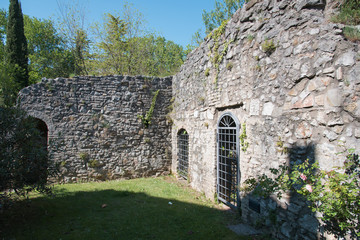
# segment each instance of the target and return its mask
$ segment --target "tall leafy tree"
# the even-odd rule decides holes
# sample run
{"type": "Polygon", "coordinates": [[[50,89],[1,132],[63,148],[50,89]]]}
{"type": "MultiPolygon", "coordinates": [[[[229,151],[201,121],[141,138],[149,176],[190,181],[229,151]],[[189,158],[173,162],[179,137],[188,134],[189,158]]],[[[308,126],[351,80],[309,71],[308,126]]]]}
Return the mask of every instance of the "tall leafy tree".
{"type": "Polygon", "coordinates": [[[63,39],[68,46],[74,59],[74,75],[87,75],[88,73],[86,64],[86,60],[91,57],[90,50],[90,42],[88,37],[86,19],[86,6],[78,0],[56,0],[58,5],[59,15],[59,30],[63,39]]]}
{"type": "Polygon", "coordinates": [[[28,86],[29,82],[28,66],[28,62],[27,41],[24,32],[24,23],[23,16],[20,4],[18,0],[10,0],[9,10],[8,14],[7,31],[6,39],[5,56],[7,67],[8,73],[12,81],[16,82],[16,90],[19,90],[24,87],[28,86]]]}
{"type": "Polygon", "coordinates": [[[99,74],[141,75],[160,76],[172,75],[177,71],[183,62],[184,54],[182,47],[146,29],[142,14],[136,10],[131,8],[131,5],[125,3],[121,14],[107,14],[104,23],[94,27],[95,33],[92,35],[100,37],[97,46],[97,58],[92,63],[92,73],[99,74]]]}
{"type": "Polygon", "coordinates": [[[30,83],[36,83],[44,77],[48,78],[67,77],[71,75],[74,71],[74,64],[75,60],[73,55],[62,36],[60,36],[51,19],[39,19],[25,15],[24,18],[25,30],[25,34],[28,43],[29,61],[30,62],[29,67],[30,83]]]}

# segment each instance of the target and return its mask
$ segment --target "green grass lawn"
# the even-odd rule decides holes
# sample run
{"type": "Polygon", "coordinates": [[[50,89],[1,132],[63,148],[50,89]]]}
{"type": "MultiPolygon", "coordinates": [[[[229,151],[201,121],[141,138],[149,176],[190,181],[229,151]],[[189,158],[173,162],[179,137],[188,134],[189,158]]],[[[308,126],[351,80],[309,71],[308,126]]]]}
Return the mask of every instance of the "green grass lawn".
{"type": "Polygon", "coordinates": [[[55,197],[49,197],[41,195],[35,195],[31,197],[31,201],[20,201],[9,211],[5,211],[0,217],[0,239],[34,239],[137,239],[225,239],[250,239],[250,238],[238,236],[225,226],[229,224],[236,224],[239,220],[238,214],[223,210],[217,205],[209,201],[202,195],[179,183],[173,177],[164,177],[160,178],[152,178],[94,183],[56,185],[54,189],[55,197]]]}

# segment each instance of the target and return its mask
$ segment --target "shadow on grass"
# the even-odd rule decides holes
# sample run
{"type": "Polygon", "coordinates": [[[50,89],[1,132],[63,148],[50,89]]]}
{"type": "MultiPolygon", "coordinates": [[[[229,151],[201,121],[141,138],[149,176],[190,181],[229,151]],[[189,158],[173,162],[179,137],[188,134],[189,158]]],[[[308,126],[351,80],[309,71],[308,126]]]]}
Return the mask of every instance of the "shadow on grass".
{"type": "Polygon", "coordinates": [[[0,222],[1,226],[0,239],[119,239],[247,239],[251,238],[238,236],[225,227],[229,220],[229,213],[217,209],[170,199],[166,199],[150,196],[144,193],[137,193],[126,191],[103,190],[99,191],[77,192],[58,192],[54,198],[40,197],[27,201],[20,202],[9,211],[2,214],[0,222]]]}

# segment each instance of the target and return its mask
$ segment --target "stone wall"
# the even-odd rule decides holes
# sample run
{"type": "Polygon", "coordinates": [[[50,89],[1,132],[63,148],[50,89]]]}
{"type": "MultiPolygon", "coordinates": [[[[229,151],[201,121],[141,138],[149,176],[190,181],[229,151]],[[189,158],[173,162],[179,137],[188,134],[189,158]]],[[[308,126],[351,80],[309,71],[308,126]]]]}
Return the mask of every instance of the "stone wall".
{"type": "MultiPolygon", "coordinates": [[[[346,40],[342,33],[343,26],[329,22],[335,1],[309,0],[296,1],[284,0],[265,0],[261,1],[251,1],[236,13],[226,26],[216,31],[188,56],[187,60],[173,80],[173,94],[175,99],[171,115],[173,119],[172,142],[173,155],[172,162],[172,171],[176,173],[177,163],[177,151],[176,140],[179,129],[185,129],[189,135],[189,180],[194,188],[205,193],[207,197],[213,199],[216,193],[217,135],[217,126],[220,116],[225,113],[230,113],[246,126],[249,146],[245,152],[241,151],[239,159],[240,171],[240,185],[248,178],[264,173],[270,174],[269,169],[290,162],[297,162],[308,158],[318,160],[322,169],[330,169],[334,166],[342,165],[343,158],[335,153],[345,151],[340,142],[347,148],[353,148],[360,145],[360,57],[358,44],[346,40]]],[[[249,209],[249,196],[241,194],[242,215],[245,220],[271,229],[271,215],[276,212],[277,226],[273,231],[276,237],[284,239],[315,239],[318,233],[318,223],[302,201],[292,195],[279,201],[252,199],[260,205],[260,213],[249,209]]]]}
{"type": "Polygon", "coordinates": [[[77,77],[69,79],[43,79],[40,83],[27,87],[20,92],[19,99],[21,107],[27,111],[30,115],[45,122],[48,128],[49,144],[49,150],[51,154],[51,159],[60,165],[61,173],[60,180],[65,182],[74,181],[87,181],[91,179],[103,180],[107,179],[140,177],[161,174],[169,172],[171,158],[170,133],[170,126],[166,120],[167,108],[171,99],[172,92],[172,78],[151,78],[139,76],[135,77],[123,76],[110,76],[108,77],[77,77]],[[159,89],[151,122],[147,129],[137,115],[145,115],[150,108],[154,94],[159,89]]]}

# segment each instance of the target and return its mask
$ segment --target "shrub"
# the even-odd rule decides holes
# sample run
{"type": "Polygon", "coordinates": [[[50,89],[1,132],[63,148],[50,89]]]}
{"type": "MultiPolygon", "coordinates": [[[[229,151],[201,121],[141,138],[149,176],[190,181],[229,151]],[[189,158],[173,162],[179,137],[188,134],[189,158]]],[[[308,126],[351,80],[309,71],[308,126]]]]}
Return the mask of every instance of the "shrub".
{"type": "Polygon", "coordinates": [[[252,178],[245,181],[246,187],[242,188],[246,192],[253,191],[253,194],[264,197],[267,197],[275,192],[280,199],[283,191],[291,191],[304,196],[309,203],[309,206],[313,212],[317,212],[321,213],[320,218],[326,231],[331,233],[338,237],[342,237],[349,235],[355,239],[360,233],[360,165],[359,156],[354,154],[354,150],[350,150],[347,155],[346,160],[343,167],[338,167],[331,171],[325,171],[320,169],[318,163],[311,164],[308,160],[303,163],[294,165],[290,167],[282,166],[278,169],[271,169],[271,172],[277,176],[273,179],[262,174],[258,179],[252,178]]]}
{"type": "Polygon", "coordinates": [[[14,108],[0,108],[0,191],[9,190],[13,190],[19,195],[25,196],[27,193],[33,190],[37,190],[41,192],[50,192],[50,190],[47,186],[47,177],[56,175],[56,169],[49,165],[47,148],[43,146],[43,139],[40,132],[36,127],[35,119],[29,117],[21,110],[14,108]]]}
{"type": "Polygon", "coordinates": [[[265,40],[262,44],[261,46],[263,51],[267,54],[269,55],[275,51],[276,50],[276,46],[273,41],[274,40],[265,40]]]}
{"type": "Polygon", "coordinates": [[[88,166],[91,168],[96,168],[101,167],[101,163],[97,160],[95,159],[93,159],[89,161],[88,166]]]}
{"type": "Polygon", "coordinates": [[[79,155],[80,159],[85,163],[88,162],[90,155],[89,154],[85,152],[81,152],[79,155]]]}
{"type": "Polygon", "coordinates": [[[205,73],[204,73],[207,78],[210,74],[210,69],[208,67],[205,71],[205,73]]]}
{"type": "Polygon", "coordinates": [[[233,63],[232,62],[228,62],[226,66],[227,70],[231,71],[233,67],[233,63]]]}

